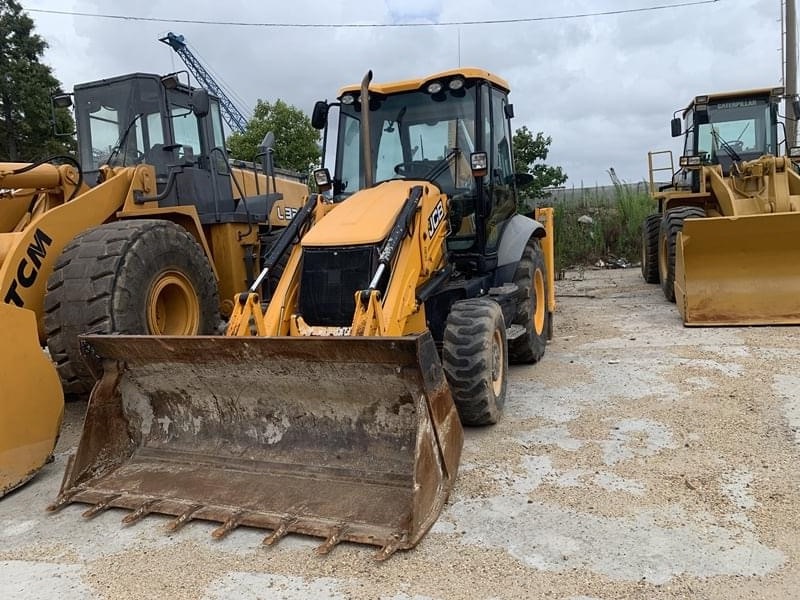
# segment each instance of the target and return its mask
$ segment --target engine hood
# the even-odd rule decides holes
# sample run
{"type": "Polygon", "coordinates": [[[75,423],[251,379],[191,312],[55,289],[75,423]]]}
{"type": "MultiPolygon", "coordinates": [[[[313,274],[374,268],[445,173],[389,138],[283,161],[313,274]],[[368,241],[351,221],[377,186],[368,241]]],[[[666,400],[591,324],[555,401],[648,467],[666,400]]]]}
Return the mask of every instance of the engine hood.
{"type": "Polygon", "coordinates": [[[358,191],[349,197],[317,223],[302,239],[302,247],[365,245],[378,243],[387,237],[405,201],[409,197],[411,188],[418,185],[429,186],[428,182],[405,180],[394,180],[384,182],[371,188],[358,191]]]}

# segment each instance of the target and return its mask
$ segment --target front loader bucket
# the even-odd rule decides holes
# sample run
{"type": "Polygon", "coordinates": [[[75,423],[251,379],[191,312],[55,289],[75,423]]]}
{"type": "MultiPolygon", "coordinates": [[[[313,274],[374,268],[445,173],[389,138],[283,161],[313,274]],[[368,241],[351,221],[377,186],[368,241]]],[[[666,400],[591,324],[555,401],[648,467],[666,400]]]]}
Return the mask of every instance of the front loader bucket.
{"type": "Polygon", "coordinates": [[[317,552],[324,553],[343,540],[382,546],[377,558],[388,558],[395,550],[413,547],[435,521],[454,483],[464,435],[430,333],[400,338],[340,337],[319,338],[84,336],[84,348],[103,360],[104,374],[92,392],[80,443],[67,471],[55,509],[71,501],[95,504],[88,516],[110,506],[133,510],[124,520],[128,524],[151,512],[177,516],[168,527],[175,528],[194,518],[223,523],[213,534],[219,537],[239,525],[270,529],[269,545],[290,531],[325,538],[317,552]]]}
{"type": "Polygon", "coordinates": [[[0,497],[29,480],[38,472],[51,456],[56,443],[63,415],[64,405],[63,393],[57,371],[39,344],[35,312],[0,302],[0,329],[3,333],[3,342],[0,346],[0,497]]]}
{"type": "Polygon", "coordinates": [[[677,244],[675,287],[676,301],[685,325],[693,326],[800,324],[800,213],[776,213],[750,216],[705,218],[686,220],[677,244]]]}

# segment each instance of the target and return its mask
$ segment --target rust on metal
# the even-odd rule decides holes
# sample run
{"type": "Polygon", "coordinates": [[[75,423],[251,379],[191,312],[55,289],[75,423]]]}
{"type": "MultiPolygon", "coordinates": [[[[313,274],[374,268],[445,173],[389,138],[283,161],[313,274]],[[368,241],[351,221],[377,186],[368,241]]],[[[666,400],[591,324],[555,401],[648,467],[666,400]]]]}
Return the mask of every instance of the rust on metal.
{"type": "Polygon", "coordinates": [[[273,546],[289,533],[289,529],[292,524],[292,520],[286,519],[281,519],[274,531],[262,541],[262,545],[267,546],[273,546]]]}
{"type": "Polygon", "coordinates": [[[195,504],[190,506],[175,519],[166,524],[165,529],[170,532],[174,532],[178,530],[191,520],[192,520],[194,516],[202,507],[202,505],[195,504]]]}
{"type": "Polygon", "coordinates": [[[121,494],[110,505],[131,510],[131,522],[151,512],[175,516],[174,529],[194,519],[220,523],[214,534],[221,536],[241,525],[272,530],[263,542],[269,546],[291,532],[324,538],[321,548],[330,549],[343,540],[386,548],[386,555],[415,546],[438,517],[454,482],[464,436],[431,335],[424,335],[389,338],[360,337],[326,338],[83,336],[83,347],[102,360],[103,374],[91,396],[80,442],[61,489],[81,488],[69,501],[95,503],[113,494],[121,494]]]}
{"type": "Polygon", "coordinates": [[[136,523],[152,512],[152,508],[156,501],[155,499],[150,499],[143,502],[130,513],[124,517],[121,522],[125,525],[131,525],[136,523]]]}
{"type": "Polygon", "coordinates": [[[338,525],[333,527],[325,541],[314,550],[319,555],[327,555],[340,541],[345,528],[343,525],[338,525]]]}
{"type": "Polygon", "coordinates": [[[121,494],[112,494],[101,500],[89,509],[82,513],[82,517],[86,519],[90,519],[96,516],[110,507],[113,501],[120,497],[121,494]]]}
{"type": "Polygon", "coordinates": [[[227,535],[241,523],[244,513],[240,511],[232,515],[220,526],[213,530],[211,535],[216,539],[221,539],[227,535]]]}

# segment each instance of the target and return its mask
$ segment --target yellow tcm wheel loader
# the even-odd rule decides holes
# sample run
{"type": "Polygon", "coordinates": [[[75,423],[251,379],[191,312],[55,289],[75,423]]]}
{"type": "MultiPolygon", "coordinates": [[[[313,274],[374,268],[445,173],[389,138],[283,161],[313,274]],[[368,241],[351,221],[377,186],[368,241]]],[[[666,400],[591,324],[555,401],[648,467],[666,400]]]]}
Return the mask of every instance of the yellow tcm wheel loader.
{"type": "MultiPolygon", "coordinates": [[[[650,190],[658,205],[658,213],[648,216],[642,226],[642,275],[648,283],[661,283],[666,299],[676,302],[685,326],[800,324],[800,275],[797,234],[800,229],[800,176],[791,158],[778,156],[778,107],[783,95],[783,88],[771,88],[697,96],[672,123],[673,137],[684,136],[684,150],[678,173],[673,173],[671,151],[649,152],[650,190]],[[659,188],[655,182],[657,172],[668,170],[672,182],[659,188]],[[659,167],[667,157],[670,166],[659,167]]],[[[788,154],[800,157],[800,148],[790,148],[788,154]]]]}
{"type": "Polygon", "coordinates": [[[505,402],[509,361],[533,363],[544,354],[554,306],[551,211],[542,209],[539,221],[517,214],[517,184],[526,179],[512,172],[509,86],[501,77],[467,67],[419,79],[370,86],[371,72],[359,86],[343,88],[336,103],[317,102],[312,122],[326,133],[330,106],[339,110],[334,175],[322,169],[314,174],[323,195],[311,197],[273,247],[260,278],[239,297],[225,337],[83,336],[84,349],[104,371],[92,394],[80,443],[69,465],[54,510],[70,502],[90,503],[86,517],[113,506],[132,510],[122,521],[129,524],[152,512],[174,515],[172,530],[195,518],[219,522],[215,538],[241,525],[270,529],[267,545],[293,531],[326,539],[317,551],[324,554],[342,540],[379,546],[378,559],[415,545],[435,521],[453,485],[462,447],[462,424],[496,423],[505,402]],[[265,310],[258,295],[259,283],[286,253],[289,260],[265,310]]]}
{"type": "MultiPolygon", "coordinates": [[[[63,405],[62,388],[40,346],[46,344],[67,394],[87,394],[95,381],[80,353],[77,335],[86,332],[144,334],[211,334],[234,309],[230,298],[256,278],[266,249],[306,200],[307,186],[288,177],[268,177],[253,165],[232,167],[225,152],[218,100],[179,82],[176,77],[135,74],[76,86],[74,96],[80,163],[67,157],[33,164],[0,164],[0,327],[12,336],[0,352],[3,373],[0,412],[0,496],[27,480],[49,457],[57,437],[63,405]]],[[[271,170],[266,148],[266,170],[271,170]]]]}

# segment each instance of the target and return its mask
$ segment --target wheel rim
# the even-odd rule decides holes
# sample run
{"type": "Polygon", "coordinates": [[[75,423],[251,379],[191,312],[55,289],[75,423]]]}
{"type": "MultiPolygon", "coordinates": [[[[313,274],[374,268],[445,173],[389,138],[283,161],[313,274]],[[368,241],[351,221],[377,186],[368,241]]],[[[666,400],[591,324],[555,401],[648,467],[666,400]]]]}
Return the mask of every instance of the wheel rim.
{"type": "Polygon", "coordinates": [[[537,269],[534,274],[534,283],[533,288],[535,303],[533,318],[534,329],[536,334],[540,335],[544,329],[545,323],[545,303],[546,305],[544,277],[541,270],[537,269]]]}
{"type": "Polygon", "coordinates": [[[499,397],[502,391],[503,383],[503,378],[504,354],[505,350],[501,333],[498,328],[493,334],[492,345],[492,387],[495,397],[499,397]]]}
{"type": "Polygon", "coordinates": [[[659,273],[661,281],[666,281],[668,270],[667,260],[668,248],[668,244],[667,235],[660,236],[659,252],[658,255],[659,273]]]}
{"type": "Polygon", "coordinates": [[[147,303],[147,324],[150,335],[195,335],[199,332],[200,314],[200,307],[198,298],[193,286],[186,276],[177,271],[166,271],[157,277],[150,290],[147,303]]]}

